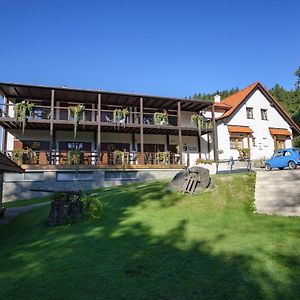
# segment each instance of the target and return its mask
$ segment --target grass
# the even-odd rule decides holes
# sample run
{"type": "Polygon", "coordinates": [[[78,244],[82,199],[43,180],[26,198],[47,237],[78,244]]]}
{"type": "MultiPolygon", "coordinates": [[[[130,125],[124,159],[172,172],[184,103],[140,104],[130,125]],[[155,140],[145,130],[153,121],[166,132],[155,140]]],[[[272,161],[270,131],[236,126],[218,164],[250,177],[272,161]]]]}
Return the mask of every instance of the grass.
{"type": "Polygon", "coordinates": [[[164,192],[165,182],[150,182],[97,190],[105,206],[104,217],[99,221],[86,220],[75,224],[52,228],[47,227],[42,223],[47,217],[49,210],[48,205],[19,216],[10,225],[0,227],[0,299],[96,299],[287,299],[300,299],[300,219],[257,215],[253,213],[254,176],[234,174],[214,177],[215,188],[196,196],[182,196],[177,194],[164,192]]]}

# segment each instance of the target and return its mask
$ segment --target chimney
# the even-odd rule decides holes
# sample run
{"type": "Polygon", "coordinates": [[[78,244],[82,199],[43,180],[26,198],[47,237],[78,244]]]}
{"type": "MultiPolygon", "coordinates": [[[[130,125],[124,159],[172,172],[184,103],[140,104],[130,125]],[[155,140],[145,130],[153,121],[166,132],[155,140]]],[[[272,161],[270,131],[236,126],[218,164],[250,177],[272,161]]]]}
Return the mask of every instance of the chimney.
{"type": "Polygon", "coordinates": [[[220,103],[221,101],[221,94],[218,90],[214,96],[214,102],[216,103],[220,103]]]}

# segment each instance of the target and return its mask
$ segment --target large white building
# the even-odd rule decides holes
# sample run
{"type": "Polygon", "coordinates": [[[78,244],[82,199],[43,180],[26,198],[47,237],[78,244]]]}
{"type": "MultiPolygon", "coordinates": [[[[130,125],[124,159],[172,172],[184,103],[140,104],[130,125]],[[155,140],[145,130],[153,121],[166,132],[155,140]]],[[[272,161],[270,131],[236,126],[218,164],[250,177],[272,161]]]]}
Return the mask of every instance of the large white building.
{"type": "MultiPolygon", "coordinates": [[[[214,96],[217,127],[217,135],[219,159],[227,159],[231,157],[238,159],[241,154],[241,149],[248,149],[250,158],[254,159],[269,158],[276,149],[292,147],[292,139],[294,134],[299,134],[300,130],[297,125],[263,86],[258,81],[242,90],[222,100],[219,95],[214,96]]],[[[210,113],[206,113],[207,117],[210,113]]]]}

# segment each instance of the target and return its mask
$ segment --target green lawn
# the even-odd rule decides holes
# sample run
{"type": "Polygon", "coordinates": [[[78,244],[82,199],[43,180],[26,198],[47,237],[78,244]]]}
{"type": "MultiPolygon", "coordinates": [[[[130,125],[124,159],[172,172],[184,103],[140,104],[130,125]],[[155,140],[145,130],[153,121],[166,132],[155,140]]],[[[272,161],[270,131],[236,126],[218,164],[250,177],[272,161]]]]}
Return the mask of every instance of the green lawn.
{"type": "Polygon", "coordinates": [[[0,227],[0,299],[176,299],[300,299],[300,218],[287,218],[252,214],[254,183],[254,175],[225,175],[214,177],[215,188],[197,196],[183,196],[164,192],[165,182],[144,183],[99,190],[99,194],[105,205],[104,217],[99,221],[86,220],[76,224],[53,228],[46,227],[43,223],[49,211],[49,206],[42,207],[18,217],[8,226],[0,227]]]}

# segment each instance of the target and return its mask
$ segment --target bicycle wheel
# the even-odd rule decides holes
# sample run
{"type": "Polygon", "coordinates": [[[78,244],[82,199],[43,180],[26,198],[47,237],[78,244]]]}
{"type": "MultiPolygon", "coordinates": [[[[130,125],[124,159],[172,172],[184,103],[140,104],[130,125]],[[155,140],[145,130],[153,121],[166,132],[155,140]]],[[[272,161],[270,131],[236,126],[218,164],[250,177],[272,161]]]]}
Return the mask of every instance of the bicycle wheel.
{"type": "Polygon", "coordinates": [[[97,199],[93,198],[92,197],[89,201],[88,207],[88,211],[92,218],[97,219],[101,218],[101,217],[103,213],[103,206],[101,201],[97,199]]]}

